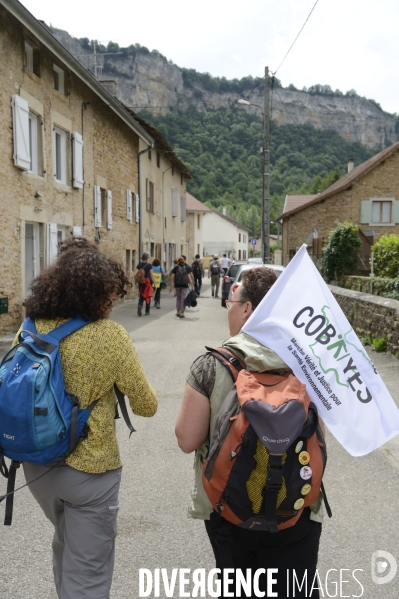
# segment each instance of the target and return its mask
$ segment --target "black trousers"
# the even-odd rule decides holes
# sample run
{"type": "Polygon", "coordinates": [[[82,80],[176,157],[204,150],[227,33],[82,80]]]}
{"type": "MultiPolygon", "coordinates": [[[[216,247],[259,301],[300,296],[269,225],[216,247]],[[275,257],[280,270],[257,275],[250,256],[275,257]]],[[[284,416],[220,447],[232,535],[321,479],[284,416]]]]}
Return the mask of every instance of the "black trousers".
{"type": "MultiPolygon", "coordinates": [[[[278,593],[278,599],[311,597],[315,599],[319,599],[319,591],[316,589],[311,593],[317,565],[319,543],[322,525],[309,519],[310,509],[306,508],[295,526],[282,530],[275,534],[267,532],[247,530],[234,525],[231,526],[231,546],[233,565],[235,569],[241,569],[245,577],[247,569],[251,569],[253,575],[257,569],[278,568],[278,573],[271,574],[277,581],[272,587],[272,591],[278,593]],[[307,581],[302,585],[305,575],[307,581]]],[[[222,570],[218,545],[216,539],[219,529],[226,522],[214,511],[209,520],[204,523],[216,560],[216,567],[222,570]]],[[[267,598],[267,578],[265,574],[261,574],[259,580],[259,589],[264,592],[267,598]]],[[[228,592],[234,592],[235,584],[229,584],[228,592]]],[[[313,586],[319,587],[317,577],[313,586]]],[[[221,599],[225,598],[222,591],[221,599]]],[[[253,592],[251,599],[256,597],[253,592]]]]}

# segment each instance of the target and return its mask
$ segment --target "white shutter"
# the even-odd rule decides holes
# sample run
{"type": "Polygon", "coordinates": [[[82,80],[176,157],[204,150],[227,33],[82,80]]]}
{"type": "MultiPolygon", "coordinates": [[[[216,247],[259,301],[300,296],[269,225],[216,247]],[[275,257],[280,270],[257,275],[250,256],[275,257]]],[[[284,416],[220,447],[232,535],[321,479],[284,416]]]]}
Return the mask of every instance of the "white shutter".
{"type": "Polygon", "coordinates": [[[132,222],[132,192],[129,190],[127,190],[127,220],[130,222],[132,222]]]}
{"type": "Polygon", "coordinates": [[[83,233],[82,228],[81,226],[73,226],[72,231],[72,235],[75,237],[81,237],[83,233]]]}
{"type": "Polygon", "coordinates": [[[81,189],[83,188],[83,138],[81,134],[77,132],[74,132],[72,137],[73,141],[73,177],[72,181],[73,187],[81,189]]]}
{"type": "Polygon", "coordinates": [[[57,245],[58,241],[57,236],[57,223],[47,223],[47,266],[53,263],[57,256],[58,250],[57,245]]]}
{"type": "Polygon", "coordinates": [[[94,226],[98,228],[102,226],[101,219],[101,190],[99,186],[94,186],[94,226]]]}
{"type": "Polygon", "coordinates": [[[181,196],[181,220],[182,222],[186,221],[186,196],[184,195],[185,196],[181,196]]]}
{"type": "Polygon", "coordinates": [[[13,123],[14,145],[14,162],[15,166],[24,170],[29,170],[31,167],[30,146],[29,139],[29,106],[27,101],[17,95],[12,95],[12,102],[13,123]]]}
{"type": "Polygon", "coordinates": [[[178,190],[176,189],[172,189],[172,217],[174,217],[178,216],[178,190]]]}
{"type": "Polygon", "coordinates": [[[112,228],[112,191],[108,190],[107,191],[107,229],[111,230],[112,228]]]}
{"type": "Polygon", "coordinates": [[[140,199],[138,194],[135,194],[136,198],[136,203],[135,201],[136,207],[136,211],[135,209],[136,215],[136,223],[139,223],[140,221],[140,199]]]}

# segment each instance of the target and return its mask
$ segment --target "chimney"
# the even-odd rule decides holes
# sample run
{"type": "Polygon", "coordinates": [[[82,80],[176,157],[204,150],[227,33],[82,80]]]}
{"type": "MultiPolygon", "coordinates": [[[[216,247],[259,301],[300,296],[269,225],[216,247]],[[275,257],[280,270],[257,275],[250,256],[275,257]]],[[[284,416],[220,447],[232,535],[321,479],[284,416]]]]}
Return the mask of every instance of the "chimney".
{"type": "Polygon", "coordinates": [[[222,210],[222,214],[225,215],[226,215],[226,211],[227,213],[226,208],[227,207],[223,207],[222,210]]]}
{"type": "Polygon", "coordinates": [[[348,161],[348,166],[347,168],[349,174],[353,169],[354,167],[354,160],[353,158],[349,158],[348,161]]]}

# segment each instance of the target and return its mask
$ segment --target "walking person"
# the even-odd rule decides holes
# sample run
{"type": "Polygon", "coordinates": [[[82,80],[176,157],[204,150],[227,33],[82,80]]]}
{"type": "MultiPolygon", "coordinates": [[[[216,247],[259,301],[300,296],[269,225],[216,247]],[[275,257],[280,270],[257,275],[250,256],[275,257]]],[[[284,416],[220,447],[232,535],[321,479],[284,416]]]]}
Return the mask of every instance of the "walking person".
{"type": "Polygon", "coordinates": [[[152,272],[153,267],[151,263],[149,263],[149,252],[144,252],[134,274],[135,280],[139,288],[139,296],[137,313],[141,318],[143,305],[145,302],[145,316],[150,315],[150,306],[151,298],[153,295],[153,288],[155,281],[152,272]]]}
{"type": "MultiPolygon", "coordinates": [[[[206,353],[195,360],[188,375],[183,399],[176,423],[176,434],[180,448],[187,454],[195,450],[194,481],[189,517],[203,520],[216,561],[216,567],[223,570],[228,546],[233,569],[240,569],[245,577],[247,568],[251,570],[252,577],[259,568],[276,568],[274,591],[278,597],[289,597],[286,584],[294,569],[298,580],[313,581],[315,577],[324,507],[321,492],[314,504],[304,508],[294,525],[274,533],[264,530],[252,530],[228,523],[229,537],[225,534],[227,520],[223,518],[223,505],[219,511],[214,510],[202,484],[202,467],[209,450],[210,436],[223,403],[232,388],[233,381],[225,365],[218,360],[213,353],[206,353]]],[[[269,371],[283,373],[290,370],[275,352],[261,345],[240,330],[276,280],[273,270],[261,267],[249,270],[243,276],[241,285],[235,290],[232,300],[227,300],[230,339],[223,343],[223,348],[244,362],[248,369],[259,373],[269,371]]],[[[294,593],[296,597],[319,597],[319,591],[305,586],[294,593]]],[[[267,593],[266,575],[260,574],[259,589],[267,593]]],[[[311,484],[302,486],[303,494],[310,492],[311,484]]],[[[299,442],[294,451],[301,451],[299,442]]],[[[308,457],[307,452],[303,452],[303,457],[308,457]]],[[[261,595],[251,594],[251,598],[261,595]]]]}
{"type": "Polygon", "coordinates": [[[194,279],[194,287],[197,295],[200,295],[202,284],[202,279],[204,275],[203,262],[201,259],[199,254],[196,254],[193,262],[191,267],[194,279]]]}
{"type": "Polygon", "coordinates": [[[227,274],[227,272],[228,268],[231,263],[231,259],[226,256],[226,254],[223,254],[223,256],[220,261],[222,269],[225,275],[227,274]]]}
{"type": "Polygon", "coordinates": [[[153,277],[155,284],[155,289],[154,304],[157,309],[161,308],[160,302],[162,285],[163,281],[163,276],[165,271],[161,265],[160,260],[154,259],[152,263],[153,268],[152,271],[153,277]]]}
{"type": "Polygon", "coordinates": [[[169,292],[172,292],[173,288],[175,289],[176,301],[176,316],[180,318],[185,318],[184,312],[185,310],[184,300],[187,294],[190,285],[194,288],[194,281],[191,269],[185,262],[185,258],[181,255],[177,260],[177,265],[172,270],[170,280],[169,292]]]}
{"type": "Polygon", "coordinates": [[[154,415],[157,409],[156,395],[147,380],[130,337],[122,326],[109,318],[115,303],[126,294],[126,287],[131,285],[121,266],[98,251],[95,246],[81,238],[73,238],[61,243],[60,252],[55,262],[31,283],[29,295],[25,302],[26,316],[33,318],[38,334],[46,334],[74,317],[81,316],[90,323],[60,341],[60,356],[66,388],[79,399],[81,408],[88,408],[94,400],[98,400],[88,420],[88,434],[65,460],[48,472],[54,462],[44,466],[27,462],[23,464],[25,476],[32,494],[54,527],[52,547],[54,580],[59,599],[109,599],[115,558],[115,539],[117,532],[118,496],[121,479],[122,466],[116,434],[114,417],[116,400],[114,385],[128,397],[132,411],[136,414],[149,417],[154,415]]]}
{"type": "Polygon", "coordinates": [[[213,259],[210,261],[208,271],[208,278],[211,278],[211,289],[212,297],[219,298],[220,274],[222,271],[221,265],[218,259],[218,255],[214,253],[213,259]]]}

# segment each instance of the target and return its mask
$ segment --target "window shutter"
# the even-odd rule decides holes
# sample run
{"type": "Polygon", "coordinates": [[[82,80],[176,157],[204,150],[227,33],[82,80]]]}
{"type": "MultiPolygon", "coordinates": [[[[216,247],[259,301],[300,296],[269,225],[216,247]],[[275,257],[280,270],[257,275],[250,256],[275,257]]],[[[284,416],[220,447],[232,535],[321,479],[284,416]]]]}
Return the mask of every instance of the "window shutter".
{"type": "Polygon", "coordinates": [[[394,224],[398,224],[399,222],[399,200],[393,200],[393,220],[394,224]]]}
{"type": "Polygon", "coordinates": [[[368,224],[372,221],[371,212],[372,208],[371,199],[367,199],[369,200],[365,200],[361,201],[360,219],[360,223],[363,224],[368,224]]]}
{"type": "Polygon", "coordinates": [[[107,229],[111,230],[112,228],[112,191],[107,190],[107,229]]]}
{"type": "Polygon", "coordinates": [[[57,223],[47,223],[47,266],[53,263],[57,256],[58,250],[57,245],[58,241],[57,236],[57,223]]]}
{"type": "Polygon", "coordinates": [[[178,190],[176,189],[172,189],[172,217],[174,217],[178,216],[178,190]]]}
{"type": "Polygon", "coordinates": [[[94,226],[97,228],[102,226],[101,219],[101,190],[99,186],[94,186],[94,226]]]}
{"type": "Polygon", "coordinates": [[[186,196],[184,195],[185,196],[181,196],[181,220],[182,222],[186,221],[186,196]]]}
{"type": "Polygon", "coordinates": [[[12,99],[13,127],[14,141],[14,164],[15,166],[24,170],[29,170],[31,166],[29,134],[29,109],[28,102],[19,96],[13,94],[12,99]]]}
{"type": "Polygon", "coordinates": [[[139,223],[140,221],[140,199],[138,194],[135,194],[136,203],[135,201],[136,207],[136,211],[135,209],[136,215],[136,223],[139,223]]]}
{"type": "Polygon", "coordinates": [[[146,180],[146,209],[149,213],[150,209],[150,190],[149,192],[150,187],[149,182],[150,184],[148,177],[146,180]]]}
{"type": "Polygon", "coordinates": [[[132,222],[132,192],[129,190],[127,190],[127,220],[130,222],[132,222]]]}
{"type": "Polygon", "coordinates": [[[74,132],[72,138],[73,162],[73,177],[72,181],[73,187],[81,189],[83,188],[83,138],[81,134],[77,132],[74,132]]]}
{"type": "Polygon", "coordinates": [[[75,237],[81,237],[83,233],[82,228],[81,226],[73,226],[72,231],[72,235],[75,237]]]}

